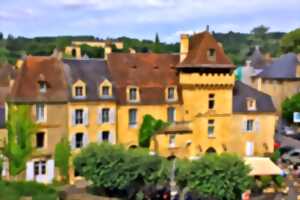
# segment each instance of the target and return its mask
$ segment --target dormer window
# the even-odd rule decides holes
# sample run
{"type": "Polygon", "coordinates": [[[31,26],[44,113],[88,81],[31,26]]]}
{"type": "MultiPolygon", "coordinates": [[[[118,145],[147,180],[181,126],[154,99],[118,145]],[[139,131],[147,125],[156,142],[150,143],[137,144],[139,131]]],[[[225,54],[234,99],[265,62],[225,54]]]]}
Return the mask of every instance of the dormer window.
{"type": "Polygon", "coordinates": [[[172,87],[168,87],[166,91],[166,100],[169,101],[173,101],[177,100],[177,93],[176,86],[170,86],[172,87]]]}
{"type": "Polygon", "coordinates": [[[100,83],[99,88],[99,97],[102,98],[108,98],[112,97],[112,85],[110,81],[106,79],[100,83]]]}
{"type": "Polygon", "coordinates": [[[138,102],[139,100],[139,90],[138,88],[134,86],[131,86],[127,88],[127,100],[130,102],[138,102]]]}
{"type": "Polygon", "coordinates": [[[39,91],[42,93],[46,93],[47,89],[47,85],[45,81],[39,81],[39,91]]]}
{"type": "Polygon", "coordinates": [[[81,86],[76,86],[75,89],[75,97],[83,97],[83,87],[81,86]]]}
{"type": "Polygon", "coordinates": [[[109,86],[103,86],[102,89],[102,96],[111,96],[109,94],[109,90],[110,90],[109,86]]]}
{"type": "Polygon", "coordinates": [[[247,98],[247,110],[250,111],[255,111],[256,109],[256,100],[252,98],[247,98]]]}
{"type": "Polygon", "coordinates": [[[210,61],[215,61],[216,59],[216,50],[213,48],[209,48],[207,54],[209,62],[210,61]]]}

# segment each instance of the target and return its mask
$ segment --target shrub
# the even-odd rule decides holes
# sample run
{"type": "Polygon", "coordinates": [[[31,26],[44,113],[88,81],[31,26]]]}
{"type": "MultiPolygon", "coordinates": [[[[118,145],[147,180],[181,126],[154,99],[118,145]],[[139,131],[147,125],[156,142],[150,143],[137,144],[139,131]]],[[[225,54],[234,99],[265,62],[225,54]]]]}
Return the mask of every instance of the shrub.
{"type": "MultiPolygon", "coordinates": [[[[243,192],[250,188],[251,183],[251,179],[248,175],[250,171],[250,168],[244,164],[244,162],[238,157],[234,155],[226,154],[217,155],[215,154],[206,154],[201,159],[191,162],[189,166],[185,164],[181,165],[183,169],[179,169],[178,182],[181,183],[186,183],[189,188],[193,191],[208,197],[210,196],[217,199],[239,199],[243,192]]],[[[181,185],[182,188],[185,185],[181,185]]]]}
{"type": "Polygon", "coordinates": [[[68,178],[69,160],[71,153],[71,149],[69,141],[65,138],[62,138],[60,142],[56,144],[55,151],[55,163],[56,167],[58,167],[61,177],[62,175],[63,180],[67,180],[68,178]]]}
{"type": "Polygon", "coordinates": [[[282,187],[284,182],[284,177],[279,175],[278,175],[273,178],[273,179],[275,183],[278,187],[282,187]]]}
{"type": "Polygon", "coordinates": [[[272,180],[272,176],[261,176],[260,178],[261,184],[261,188],[264,188],[262,189],[269,187],[271,184],[272,180]]]}

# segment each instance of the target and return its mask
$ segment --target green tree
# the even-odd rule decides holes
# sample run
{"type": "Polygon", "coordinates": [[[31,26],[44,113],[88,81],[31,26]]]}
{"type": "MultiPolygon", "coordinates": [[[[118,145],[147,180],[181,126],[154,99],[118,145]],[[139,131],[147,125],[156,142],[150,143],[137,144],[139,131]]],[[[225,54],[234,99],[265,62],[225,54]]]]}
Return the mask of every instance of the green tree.
{"type": "Polygon", "coordinates": [[[281,41],[281,48],[282,52],[286,53],[291,52],[300,53],[300,28],[297,29],[290,32],[285,35],[284,36],[281,41]]]}
{"type": "Polygon", "coordinates": [[[161,53],[161,45],[158,33],[156,33],[155,37],[154,48],[154,52],[157,53],[161,53]]]}
{"type": "Polygon", "coordinates": [[[80,46],[81,50],[81,54],[84,55],[86,55],[91,58],[104,58],[104,48],[98,47],[94,47],[84,44],[80,46]]]}
{"type": "Polygon", "coordinates": [[[156,133],[163,128],[167,126],[167,123],[166,123],[161,120],[157,120],[153,117],[152,116],[148,114],[143,117],[143,121],[139,131],[139,145],[140,147],[149,148],[152,137],[155,136],[156,133]]]}
{"type": "Polygon", "coordinates": [[[63,181],[67,181],[68,179],[69,162],[71,154],[71,149],[70,144],[67,138],[62,138],[60,142],[56,144],[55,151],[55,166],[58,168],[63,181]]]}
{"type": "Polygon", "coordinates": [[[244,164],[244,163],[238,156],[227,154],[223,154],[219,155],[215,154],[206,154],[200,160],[193,161],[189,164],[184,164],[183,167],[179,167],[178,172],[177,181],[183,189],[186,185],[189,189],[189,190],[197,193],[202,196],[211,197],[221,200],[231,200],[240,199],[242,193],[250,187],[252,179],[248,175],[250,171],[250,168],[244,164]]]}
{"type": "Polygon", "coordinates": [[[129,198],[133,198],[141,189],[147,185],[164,185],[168,181],[169,169],[168,161],[158,156],[150,156],[148,152],[143,149],[125,150],[123,146],[117,145],[112,145],[108,143],[102,143],[100,144],[91,144],[80,152],[74,159],[74,166],[77,171],[88,180],[93,182],[94,187],[106,190],[108,194],[125,193],[129,198]]]}
{"type": "Polygon", "coordinates": [[[36,132],[37,126],[33,121],[30,116],[30,111],[29,106],[23,105],[9,105],[8,119],[6,125],[8,133],[8,140],[6,145],[5,145],[3,153],[8,158],[9,162],[9,171],[12,176],[16,176],[24,170],[26,166],[26,162],[31,155],[33,150],[32,143],[32,135],[36,132]]]}
{"type": "Polygon", "coordinates": [[[3,40],[3,34],[4,33],[0,32],[0,40],[3,40]]]}
{"type": "Polygon", "coordinates": [[[289,121],[289,122],[293,122],[293,113],[296,112],[300,112],[300,93],[299,93],[297,94],[296,94],[291,97],[284,100],[281,106],[282,108],[282,114],[283,118],[289,121]]]}

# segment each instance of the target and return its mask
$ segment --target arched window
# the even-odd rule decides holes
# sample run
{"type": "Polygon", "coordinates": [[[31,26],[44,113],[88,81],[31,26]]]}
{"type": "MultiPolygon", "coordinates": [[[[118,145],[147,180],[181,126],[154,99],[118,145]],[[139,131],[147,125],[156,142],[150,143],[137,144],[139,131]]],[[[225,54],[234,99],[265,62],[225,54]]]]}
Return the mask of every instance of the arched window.
{"type": "Polygon", "coordinates": [[[216,152],[215,148],[211,147],[209,147],[206,151],[206,153],[216,153],[216,152]]]}

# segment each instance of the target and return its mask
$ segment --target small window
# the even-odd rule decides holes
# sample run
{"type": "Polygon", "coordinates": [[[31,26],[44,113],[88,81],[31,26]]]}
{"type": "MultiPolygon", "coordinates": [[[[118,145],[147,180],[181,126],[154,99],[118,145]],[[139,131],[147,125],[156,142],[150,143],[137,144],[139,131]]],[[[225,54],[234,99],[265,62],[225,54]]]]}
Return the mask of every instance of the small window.
{"type": "Polygon", "coordinates": [[[208,107],[209,110],[213,110],[215,107],[215,94],[209,94],[208,107]]]}
{"type": "Polygon", "coordinates": [[[168,122],[172,123],[175,122],[176,118],[175,120],[175,113],[176,111],[174,107],[169,107],[167,110],[167,118],[168,122]]]}
{"type": "Polygon", "coordinates": [[[208,137],[214,137],[215,122],[216,121],[211,119],[209,120],[208,121],[208,137]]]}
{"type": "Polygon", "coordinates": [[[102,134],[102,141],[105,142],[109,142],[109,135],[110,135],[109,131],[103,131],[102,134]]]}
{"type": "Polygon", "coordinates": [[[102,89],[102,96],[110,96],[109,92],[110,88],[109,86],[103,86],[102,89]]]}
{"type": "Polygon", "coordinates": [[[41,175],[45,175],[46,173],[46,161],[42,160],[43,161],[35,161],[34,164],[34,175],[36,176],[41,175]]]}
{"type": "Polygon", "coordinates": [[[175,134],[171,134],[170,136],[169,134],[169,147],[173,148],[176,147],[176,135],[175,134]]]}
{"type": "Polygon", "coordinates": [[[168,88],[168,92],[167,96],[168,100],[175,100],[175,88],[174,87],[170,87],[168,88]]]}
{"type": "Polygon", "coordinates": [[[207,53],[208,59],[210,61],[215,61],[216,59],[216,50],[214,48],[210,48],[207,53]]]}
{"type": "Polygon", "coordinates": [[[255,111],[256,109],[256,100],[252,98],[247,98],[247,110],[250,111],[255,111]]]}
{"type": "Polygon", "coordinates": [[[137,123],[137,109],[129,109],[129,125],[131,126],[135,126],[137,123]]]}
{"type": "Polygon", "coordinates": [[[45,81],[39,81],[39,89],[41,93],[45,93],[47,90],[47,85],[45,81]]]}
{"type": "Polygon", "coordinates": [[[254,120],[247,120],[246,127],[246,131],[249,132],[253,131],[254,129],[254,120]]]}
{"type": "Polygon", "coordinates": [[[45,133],[44,132],[40,132],[36,134],[36,148],[43,148],[45,144],[44,145],[45,141],[45,133]]]}
{"type": "Polygon", "coordinates": [[[130,88],[129,91],[129,100],[132,101],[137,101],[137,88],[130,88]]]}
{"type": "Polygon", "coordinates": [[[102,111],[102,123],[108,123],[109,121],[109,108],[103,108],[102,111]]]}
{"type": "Polygon", "coordinates": [[[79,148],[83,147],[83,133],[76,133],[75,138],[75,147],[77,148],[79,148]]]}
{"type": "Polygon", "coordinates": [[[44,122],[45,120],[45,108],[44,104],[40,103],[36,105],[36,121],[40,122],[44,122]]]}
{"type": "Polygon", "coordinates": [[[83,124],[83,109],[76,109],[75,112],[75,124],[83,124]]]}
{"type": "Polygon", "coordinates": [[[75,89],[75,96],[78,97],[83,97],[83,87],[79,86],[76,86],[75,89]]]}

